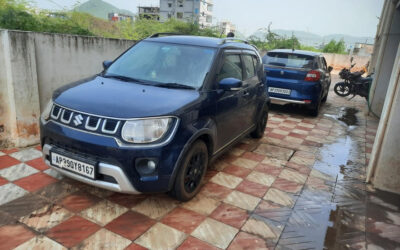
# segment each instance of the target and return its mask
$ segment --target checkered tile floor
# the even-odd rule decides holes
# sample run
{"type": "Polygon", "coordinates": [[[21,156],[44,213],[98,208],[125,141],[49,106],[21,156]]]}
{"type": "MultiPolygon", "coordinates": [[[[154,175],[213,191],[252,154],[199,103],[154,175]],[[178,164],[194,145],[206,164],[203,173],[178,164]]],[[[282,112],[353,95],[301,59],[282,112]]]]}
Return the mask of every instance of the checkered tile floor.
{"type": "MultiPolygon", "coordinates": [[[[324,116],[324,112],[335,114],[341,106],[356,106],[363,111],[365,103],[360,99],[350,102],[337,98],[330,98],[319,118],[311,118],[297,113],[302,111],[287,112],[279,109],[271,112],[265,136],[262,140],[246,139],[231,150],[211,166],[206,177],[206,182],[199,195],[189,202],[180,203],[163,194],[155,195],[126,195],[98,189],[63,177],[47,167],[41,158],[41,152],[39,147],[5,150],[0,151],[0,249],[33,249],[62,249],[66,248],[109,249],[226,249],[266,249],[271,248],[288,249],[301,247],[291,247],[287,241],[290,228],[297,206],[315,200],[316,195],[307,196],[310,192],[319,191],[330,197],[336,190],[332,187],[338,177],[313,167],[318,160],[322,148],[335,142],[345,134],[346,128],[339,122],[329,117],[324,116]]],[[[350,132],[361,152],[353,155],[351,160],[365,167],[368,160],[378,122],[361,112],[357,115],[361,125],[350,132]]],[[[348,246],[366,246],[365,239],[348,246]]],[[[394,243],[399,242],[395,235],[389,236],[394,243]]],[[[400,228],[398,224],[392,227],[392,231],[400,228]]],[[[393,212],[393,217],[399,216],[398,212],[393,212]]],[[[360,178],[366,178],[363,171],[360,178]]],[[[313,220],[310,216],[308,222],[313,220]]]]}

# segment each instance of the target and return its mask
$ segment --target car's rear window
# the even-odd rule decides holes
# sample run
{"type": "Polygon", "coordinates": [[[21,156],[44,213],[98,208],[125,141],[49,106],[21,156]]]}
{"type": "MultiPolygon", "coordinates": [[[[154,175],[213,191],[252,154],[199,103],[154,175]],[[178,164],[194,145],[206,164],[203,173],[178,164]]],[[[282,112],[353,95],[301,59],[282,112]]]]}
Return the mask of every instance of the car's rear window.
{"type": "Polygon", "coordinates": [[[263,63],[267,65],[284,67],[293,68],[302,68],[306,69],[313,68],[314,66],[314,58],[315,57],[306,55],[289,53],[275,52],[268,52],[263,58],[263,63]]]}

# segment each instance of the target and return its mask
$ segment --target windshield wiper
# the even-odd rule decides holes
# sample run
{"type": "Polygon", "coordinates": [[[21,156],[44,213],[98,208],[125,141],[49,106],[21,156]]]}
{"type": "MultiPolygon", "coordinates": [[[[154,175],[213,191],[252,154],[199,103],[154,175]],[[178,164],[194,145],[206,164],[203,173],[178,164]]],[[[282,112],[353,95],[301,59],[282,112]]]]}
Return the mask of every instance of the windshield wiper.
{"type": "Polygon", "coordinates": [[[108,75],[104,74],[103,77],[108,78],[113,78],[124,81],[129,82],[135,82],[142,83],[144,84],[145,82],[141,80],[133,78],[120,75],[116,75],[112,74],[108,75]]]}
{"type": "Polygon", "coordinates": [[[167,88],[184,89],[189,89],[193,90],[197,88],[190,86],[182,84],[176,83],[156,83],[158,84],[154,84],[154,86],[167,88]]]}

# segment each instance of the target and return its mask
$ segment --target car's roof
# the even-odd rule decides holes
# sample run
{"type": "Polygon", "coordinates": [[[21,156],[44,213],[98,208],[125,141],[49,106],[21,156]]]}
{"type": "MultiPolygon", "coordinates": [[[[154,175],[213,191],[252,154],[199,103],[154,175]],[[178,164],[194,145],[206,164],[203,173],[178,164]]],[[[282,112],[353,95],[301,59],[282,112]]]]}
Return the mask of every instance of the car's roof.
{"type": "Polygon", "coordinates": [[[309,51],[301,50],[284,49],[275,49],[267,52],[283,53],[298,54],[312,56],[317,56],[321,55],[321,53],[309,51]]]}
{"type": "Polygon", "coordinates": [[[200,46],[218,48],[232,48],[245,49],[256,50],[253,46],[243,42],[230,41],[226,39],[220,38],[204,37],[198,36],[176,35],[169,36],[164,36],[144,39],[144,41],[148,41],[161,42],[178,44],[200,46]],[[228,41],[224,43],[224,40],[228,41]]]}

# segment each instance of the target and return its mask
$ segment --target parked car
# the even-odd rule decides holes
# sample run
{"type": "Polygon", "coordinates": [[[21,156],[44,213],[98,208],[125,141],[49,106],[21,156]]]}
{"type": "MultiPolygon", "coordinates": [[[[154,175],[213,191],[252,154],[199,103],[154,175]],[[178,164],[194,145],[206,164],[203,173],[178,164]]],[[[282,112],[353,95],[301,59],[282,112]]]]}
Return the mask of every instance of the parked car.
{"type": "Polygon", "coordinates": [[[52,168],[69,177],[88,184],[118,192],[135,194],[140,193],[169,192],[179,200],[185,201],[191,199],[198,192],[209,163],[241,138],[249,134],[256,139],[262,137],[267,123],[269,102],[261,57],[256,48],[246,43],[232,39],[223,39],[188,36],[172,36],[157,34],[139,42],[125,52],[113,62],[107,61],[103,62],[104,71],[90,78],[70,84],[55,91],[51,100],[41,116],[41,143],[46,163],[52,168]]]}
{"type": "Polygon", "coordinates": [[[312,115],[317,116],[319,112],[322,103],[326,101],[328,97],[329,89],[331,82],[331,77],[330,73],[333,67],[328,67],[325,59],[322,54],[313,52],[297,50],[281,49],[277,49],[268,52],[263,58],[263,62],[267,79],[268,92],[272,103],[284,105],[287,104],[298,104],[307,106],[310,110],[312,115]]]}

